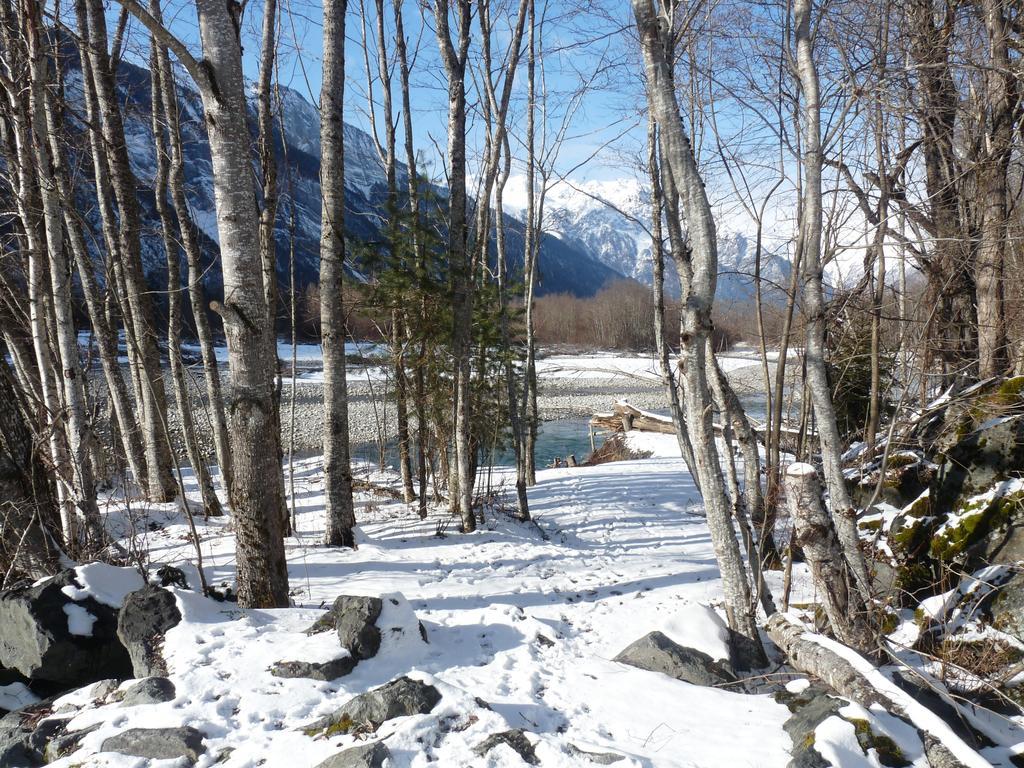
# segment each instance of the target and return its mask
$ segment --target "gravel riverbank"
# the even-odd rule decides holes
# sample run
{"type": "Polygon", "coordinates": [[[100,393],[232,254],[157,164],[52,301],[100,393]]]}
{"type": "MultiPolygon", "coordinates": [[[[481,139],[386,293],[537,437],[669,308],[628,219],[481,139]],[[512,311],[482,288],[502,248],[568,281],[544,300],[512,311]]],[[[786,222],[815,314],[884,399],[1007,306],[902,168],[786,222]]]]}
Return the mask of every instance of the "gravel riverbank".
{"type": "MultiPolygon", "coordinates": [[[[542,377],[538,400],[541,418],[546,421],[588,418],[597,412],[608,412],[616,400],[624,399],[640,409],[666,412],[667,399],[661,382],[653,377],[632,375],[598,376],[582,371],[578,376],[542,377]]],[[[391,392],[383,381],[361,378],[359,372],[352,372],[349,379],[350,436],[354,447],[371,446],[394,437],[396,430],[396,412],[391,392]]],[[[281,396],[282,438],[286,451],[294,424],[294,449],[301,455],[321,452],[324,432],[321,383],[299,380],[295,387],[294,406],[290,379],[284,378],[281,396]]],[[[213,446],[204,397],[201,371],[193,370],[190,382],[191,407],[195,416],[203,448],[212,458],[213,446]]],[[[750,365],[734,366],[726,373],[740,397],[756,397],[764,391],[762,368],[753,360],[750,365]]],[[[184,459],[184,452],[180,432],[180,418],[174,402],[171,383],[168,378],[166,387],[171,404],[169,419],[174,441],[184,459]]],[[[95,393],[106,391],[97,371],[94,379],[95,393]]]]}

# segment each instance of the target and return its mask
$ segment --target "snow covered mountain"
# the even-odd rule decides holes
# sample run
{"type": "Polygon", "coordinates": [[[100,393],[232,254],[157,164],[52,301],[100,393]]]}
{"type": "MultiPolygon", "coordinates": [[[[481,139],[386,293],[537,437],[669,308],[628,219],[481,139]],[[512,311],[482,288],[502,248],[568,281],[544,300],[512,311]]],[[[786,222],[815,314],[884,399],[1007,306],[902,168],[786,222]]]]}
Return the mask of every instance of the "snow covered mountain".
{"type": "MultiPolygon", "coordinates": [[[[291,246],[291,219],[294,211],[294,245],[298,287],[318,281],[321,195],[319,177],[319,113],[312,103],[294,89],[282,88],[283,135],[274,136],[278,163],[278,182],[281,193],[276,230],[279,278],[286,284],[291,246]]],[[[124,111],[126,140],[134,173],[138,179],[143,227],[143,255],[145,272],[152,285],[165,285],[166,268],[152,188],[156,163],[150,120],[151,89],[149,71],[125,60],[118,68],[118,87],[124,111]]],[[[210,296],[216,296],[222,289],[216,250],[217,222],[212,189],[212,169],[200,98],[183,77],[179,79],[179,98],[185,160],[186,192],[203,245],[207,267],[204,285],[210,296]]],[[[379,241],[385,212],[386,182],[384,168],[371,135],[348,123],[344,125],[346,186],[346,225],[349,238],[358,244],[379,241]]],[[[622,275],[576,245],[548,235],[541,244],[539,293],[570,292],[581,297],[591,295],[622,275]]],[[[506,224],[510,274],[522,268],[523,224],[508,216],[506,224]]],[[[83,104],[77,55],[69,50],[67,80],[69,101],[83,104]]],[[[82,201],[86,217],[99,233],[92,181],[84,178],[82,201]]],[[[365,280],[368,269],[355,260],[347,266],[352,277],[365,280]]],[[[407,179],[405,166],[399,166],[399,185],[404,187],[407,179]]],[[[442,198],[447,191],[437,186],[433,190],[442,198]]],[[[86,143],[83,137],[79,146],[84,157],[86,143]]],[[[253,126],[256,112],[250,103],[253,126]]]]}
{"type": "MultiPolygon", "coordinates": [[[[545,206],[545,227],[562,241],[582,250],[621,274],[647,284],[652,284],[651,236],[649,231],[651,219],[651,195],[649,187],[634,178],[557,184],[547,191],[545,206]]],[[[748,235],[724,226],[719,228],[719,276],[717,297],[720,302],[745,302],[753,296],[754,244],[748,235]]],[[[767,252],[762,257],[762,279],[770,284],[781,284],[788,280],[791,266],[787,260],[767,252]]],[[[510,181],[513,212],[519,212],[525,205],[525,187],[521,178],[510,181]]],[[[666,263],[666,289],[671,295],[678,296],[680,288],[674,269],[666,263]]]]}

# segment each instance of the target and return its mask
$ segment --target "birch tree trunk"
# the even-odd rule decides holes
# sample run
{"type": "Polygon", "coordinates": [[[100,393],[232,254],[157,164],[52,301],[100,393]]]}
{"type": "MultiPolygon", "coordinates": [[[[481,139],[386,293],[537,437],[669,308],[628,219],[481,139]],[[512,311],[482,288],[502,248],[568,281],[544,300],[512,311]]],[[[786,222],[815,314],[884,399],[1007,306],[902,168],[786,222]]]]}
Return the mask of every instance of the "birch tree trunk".
{"type": "Polygon", "coordinates": [[[794,0],[794,20],[797,51],[797,66],[803,100],[804,155],[802,160],[804,180],[800,225],[800,248],[802,255],[803,295],[807,329],[805,355],[807,384],[810,392],[820,442],[830,509],[844,554],[864,600],[870,600],[870,582],[864,557],[859,546],[855,511],[844,481],[841,464],[841,443],[827,375],[825,356],[825,334],[826,312],[822,281],[821,241],[822,237],[822,179],[823,153],[821,141],[819,85],[811,35],[812,0],[794,0]]]}
{"type": "Polygon", "coordinates": [[[471,0],[454,0],[458,17],[457,44],[452,42],[449,25],[450,0],[434,0],[434,14],[437,38],[447,78],[448,98],[448,168],[449,190],[448,256],[452,279],[453,324],[452,341],[455,416],[454,421],[455,469],[458,485],[449,492],[454,494],[464,533],[476,530],[476,521],[472,506],[473,496],[471,421],[471,354],[473,299],[473,277],[468,251],[466,168],[466,107],[465,74],[471,27],[471,0]]]}
{"type": "MultiPolygon", "coordinates": [[[[151,121],[157,165],[154,183],[155,204],[161,224],[161,230],[167,265],[168,319],[167,340],[172,382],[178,409],[182,434],[189,462],[193,469],[201,495],[205,517],[220,516],[222,512],[197,436],[181,353],[181,326],[182,306],[181,263],[174,231],[174,224],[167,198],[168,190],[169,160],[164,132],[164,114],[161,94],[163,89],[161,68],[158,59],[158,43],[151,38],[151,121]]],[[[153,9],[159,14],[159,6],[153,9]]]]}
{"type": "MultiPolygon", "coordinates": [[[[215,352],[213,336],[206,310],[206,299],[202,284],[203,269],[201,251],[185,193],[184,163],[176,85],[166,46],[155,40],[157,64],[159,70],[162,108],[167,124],[167,142],[169,153],[168,188],[188,266],[188,289],[194,322],[199,343],[215,447],[223,488],[231,488],[233,474],[232,469],[233,464],[221,383],[220,369],[215,352]]],[[[150,9],[154,19],[162,24],[162,12],[159,0],[151,0],[150,9]]]]}
{"type": "Polygon", "coordinates": [[[795,463],[788,467],[784,481],[788,506],[795,530],[795,541],[803,552],[810,569],[816,592],[835,636],[842,642],[863,652],[874,651],[874,639],[869,626],[866,608],[851,574],[831,520],[827,516],[821,504],[821,492],[814,467],[804,463],[795,463]]]}
{"type": "Polygon", "coordinates": [[[354,529],[355,521],[350,460],[345,345],[345,319],[342,293],[345,251],[344,234],[344,179],[343,102],[345,71],[344,49],[346,0],[323,4],[323,72],[321,98],[322,208],[320,254],[321,260],[320,274],[321,326],[324,363],[324,399],[326,426],[324,442],[324,461],[327,521],[325,544],[355,548],[354,529]]]}
{"type": "MultiPolygon", "coordinates": [[[[11,158],[17,174],[17,204],[23,230],[27,261],[28,325],[31,332],[32,346],[51,464],[56,477],[57,501],[65,545],[72,549],[75,542],[72,484],[65,473],[68,465],[64,433],[59,423],[60,404],[45,304],[47,285],[45,233],[40,213],[42,206],[32,145],[30,107],[26,93],[5,86],[10,109],[9,117],[16,154],[11,158]]],[[[24,62],[15,60],[15,48],[5,39],[8,69],[13,73],[22,72],[26,78],[31,78],[24,62]]],[[[5,19],[8,28],[13,20],[5,19]]]]}
{"type": "Polygon", "coordinates": [[[750,587],[733,526],[729,501],[725,492],[714,436],[711,401],[706,374],[706,347],[712,327],[711,316],[717,273],[717,247],[715,227],[707,197],[681,120],[666,56],[667,29],[661,28],[652,0],[633,0],[632,5],[637,24],[646,73],[648,105],[659,129],[662,159],[679,189],[687,221],[692,260],[688,262],[683,253],[675,253],[684,293],[680,359],[678,363],[684,386],[683,406],[693,448],[698,478],[705,506],[709,530],[722,578],[726,612],[730,627],[760,648],[750,587]]]}
{"type": "Polygon", "coordinates": [[[103,135],[93,137],[94,165],[105,164],[118,210],[117,224],[107,224],[116,228],[120,266],[126,285],[127,312],[132,316],[126,343],[135,347],[141,374],[142,432],[146,449],[149,495],[153,501],[169,501],[175,497],[177,488],[172,475],[170,450],[166,432],[166,398],[153,312],[142,267],[139,214],[135,179],[131,170],[121,113],[107,51],[106,18],[101,0],[75,0],[81,34],[88,41],[86,47],[94,92],[94,106],[98,112],[99,125],[92,125],[93,134],[99,127],[103,135]]]}
{"type": "MultiPolygon", "coordinates": [[[[396,56],[399,68],[405,156],[408,175],[408,194],[410,210],[410,228],[413,239],[414,265],[417,275],[423,274],[425,267],[425,249],[422,240],[419,195],[419,176],[414,146],[410,91],[410,71],[402,9],[402,0],[393,0],[395,27],[396,56]]],[[[414,375],[414,405],[417,423],[416,438],[416,455],[418,494],[418,510],[421,517],[427,517],[428,462],[427,455],[428,422],[426,396],[426,378],[427,348],[425,339],[421,339],[418,348],[414,375]]],[[[422,295],[418,309],[421,317],[425,317],[426,296],[422,295]]]]}
{"type": "Polygon", "coordinates": [[[665,320],[664,275],[664,243],[662,225],[664,210],[664,197],[661,182],[661,170],[657,152],[657,131],[654,119],[650,116],[648,131],[648,171],[651,181],[652,227],[652,278],[654,298],[654,328],[656,349],[663,382],[669,404],[669,409],[681,455],[696,484],[697,482],[696,465],[685,420],[680,405],[679,392],[670,358],[665,320]]]}
{"type": "Polygon", "coordinates": [[[116,429],[132,479],[143,488],[146,481],[144,452],[137,422],[132,412],[130,396],[118,360],[117,334],[108,321],[101,290],[97,281],[92,260],[82,232],[82,224],[75,215],[75,194],[60,144],[56,112],[52,97],[47,97],[46,116],[51,155],[54,160],[54,173],[61,199],[65,230],[79,276],[89,318],[97,344],[101,366],[108,391],[107,395],[114,418],[116,429]]]}
{"type": "Polygon", "coordinates": [[[63,217],[60,197],[50,150],[45,109],[45,90],[48,81],[46,48],[43,43],[44,28],[41,9],[34,0],[25,4],[30,63],[29,105],[42,206],[52,305],[55,321],[53,331],[56,338],[60,376],[59,394],[61,407],[61,421],[65,420],[74,503],[85,522],[90,545],[97,546],[102,542],[103,536],[96,499],[96,488],[90,454],[93,428],[87,416],[83,371],[81,366],[71,300],[71,271],[64,246],[63,217]]]}
{"type": "Polygon", "coordinates": [[[212,164],[225,300],[212,306],[223,316],[231,376],[228,410],[234,470],[229,495],[235,523],[239,605],[246,607],[280,607],[288,605],[288,581],[282,533],[284,515],[283,480],[278,422],[274,415],[275,399],[276,355],[272,355],[273,330],[269,326],[259,245],[259,218],[253,181],[244,84],[237,21],[228,5],[212,0],[198,0],[199,29],[204,57],[202,66],[192,58],[184,46],[132,0],[121,1],[163,43],[173,50],[200,88],[205,109],[212,164]]]}

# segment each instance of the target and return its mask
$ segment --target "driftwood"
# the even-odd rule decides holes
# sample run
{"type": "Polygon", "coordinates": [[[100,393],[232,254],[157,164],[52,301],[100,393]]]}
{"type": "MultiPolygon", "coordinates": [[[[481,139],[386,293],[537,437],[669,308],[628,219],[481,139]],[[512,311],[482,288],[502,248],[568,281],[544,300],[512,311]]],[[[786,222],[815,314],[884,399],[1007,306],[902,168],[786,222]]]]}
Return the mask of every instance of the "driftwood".
{"type": "Polygon", "coordinates": [[[989,765],[987,761],[948,728],[922,722],[922,716],[914,717],[903,703],[895,700],[877,687],[847,658],[828,647],[823,638],[812,633],[803,625],[784,614],[777,613],[769,617],[766,628],[768,635],[783,652],[792,667],[818,678],[842,696],[866,708],[877,705],[912,724],[920,733],[929,765],[933,768],[970,768],[989,765]],[[953,754],[970,755],[970,761],[965,763],[953,754]]]}
{"type": "MultiPolygon", "coordinates": [[[[618,402],[614,404],[612,412],[595,414],[590,420],[590,427],[611,432],[624,432],[633,430],[675,435],[675,429],[670,417],[644,412],[625,402],[618,402]]],[[[791,453],[795,452],[800,436],[800,430],[783,426],[781,434],[781,449],[791,453]]],[[[763,446],[764,443],[764,430],[762,426],[751,420],[755,437],[763,446]]],[[[716,422],[714,428],[716,436],[722,436],[723,426],[716,422]]]]}

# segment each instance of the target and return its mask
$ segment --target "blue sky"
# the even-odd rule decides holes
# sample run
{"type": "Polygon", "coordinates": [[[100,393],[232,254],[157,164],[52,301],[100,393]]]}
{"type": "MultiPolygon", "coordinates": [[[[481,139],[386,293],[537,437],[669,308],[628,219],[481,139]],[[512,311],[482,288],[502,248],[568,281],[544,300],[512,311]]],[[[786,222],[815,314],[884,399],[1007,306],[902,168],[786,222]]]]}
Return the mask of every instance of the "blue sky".
{"type": "MultiPolygon", "coordinates": [[[[573,178],[615,178],[635,173],[636,158],[642,153],[647,128],[640,111],[642,92],[634,40],[627,26],[631,20],[628,4],[602,1],[582,6],[554,0],[546,8],[543,36],[549,135],[555,134],[570,110],[572,119],[555,166],[559,173],[572,172],[573,178]],[[585,88],[582,98],[572,95],[585,88]]],[[[434,176],[443,173],[439,153],[446,145],[447,93],[432,17],[422,17],[420,3],[405,2],[404,20],[411,54],[416,56],[412,77],[412,94],[415,144],[434,176]]],[[[280,0],[282,12],[279,57],[279,80],[316,103],[320,88],[322,6],[315,0],[280,0]]],[[[366,75],[358,0],[350,0],[347,19],[347,53],[346,121],[370,131],[366,75]]],[[[174,32],[198,53],[199,47],[193,0],[167,0],[163,11],[174,32]]],[[[252,79],[257,75],[262,2],[249,2],[242,23],[246,75],[252,79]]],[[[491,15],[495,30],[494,57],[503,56],[517,9],[509,0],[499,0],[491,15]]],[[[514,154],[523,154],[526,71],[524,62],[517,73],[514,101],[517,114],[511,132],[514,154]]],[[[133,55],[145,57],[148,40],[140,25],[133,23],[129,43],[133,55]]],[[[482,132],[476,110],[470,110],[470,149],[482,147],[482,132]]],[[[386,34],[393,35],[392,4],[385,2],[386,34]]],[[[368,34],[373,45],[373,2],[368,3],[368,34]]],[[[474,53],[478,53],[479,29],[474,18],[474,53]]],[[[394,84],[396,110],[400,104],[396,72],[394,84]]],[[[111,3],[111,30],[116,16],[116,4],[111,3]]],[[[374,83],[373,97],[379,103],[379,84],[374,83]]],[[[375,48],[371,53],[370,66],[376,71],[375,48]]],[[[474,86],[470,84],[470,99],[475,102],[474,86]]]]}

